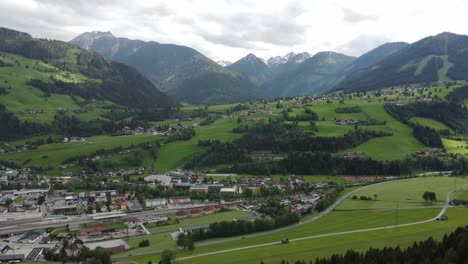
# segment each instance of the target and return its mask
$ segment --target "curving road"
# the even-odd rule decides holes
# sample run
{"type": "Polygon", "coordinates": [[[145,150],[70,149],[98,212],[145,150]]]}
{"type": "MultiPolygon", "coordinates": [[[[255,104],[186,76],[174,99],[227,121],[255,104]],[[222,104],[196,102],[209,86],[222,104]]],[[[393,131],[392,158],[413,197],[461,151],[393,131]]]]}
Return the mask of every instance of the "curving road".
{"type": "MultiPolygon", "coordinates": [[[[287,230],[305,224],[318,220],[332,211],[341,203],[346,199],[356,193],[365,189],[385,184],[413,180],[413,178],[409,179],[406,179],[381,182],[364,186],[350,192],[346,194],[341,197],[325,210],[313,217],[303,221],[299,223],[268,231],[256,233],[249,235],[239,236],[223,239],[205,242],[197,243],[195,247],[201,247],[229,242],[243,239],[257,237],[279,232],[287,230]]],[[[122,254],[111,257],[114,259],[130,257],[135,256],[140,256],[160,253],[164,250],[160,249],[161,250],[155,250],[144,252],[135,253],[129,254],[122,254]]],[[[243,248],[231,249],[227,251],[221,251],[217,253],[221,253],[251,248],[262,246],[266,246],[276,244],[279,242],[273,242],[259,245],[251,246],[243,248]]],[[[175,247],[171,249],[173,250],[182,249],[179,247],[175,247]]],[[[196,256],[189,257],[191,258],[203,255],[198,255],[196,256]]],[[[289,241],[294,241],[298,239],[296,239],[289,241]]],[[[442,211],[445,212],[446,208],[442,211]]]]}
{"type": "MultiPolygon", "coordinates": [[[[340,235],[350,234],[364,232],[381,230],[393,228],[398,227],[410,226],[422,224],[430,222],[435,220],[439,217],[443,215],[450,206],[450,197],[453,192],[457,190],[462,189],[468,185],[468,183],[454,190],[452,190],[447,193],[445,203],[438,215],[433,218],[427,220],[410,223],[388,226],[374,228],[364,229],[331,233],[324,234],[304,237],[289,240],[290,242],[306,240],[319,238],[340,235]]],[[[212,252],[196,255],[179,258],[176,260],[184,260],[206,256],[225,253],[229,252],[238,251],[249,249],[274,245],[281,242],[275,241],[277,242],[273,242],[243,247],[224,250],[212,252]]],[[[377,185],[369,185],[368,187],[377,185]]],[[[357,190],[362,190],[361,188],[357,190]]],[[[349,193],[351,194],[355,192],[349,193]]]]}

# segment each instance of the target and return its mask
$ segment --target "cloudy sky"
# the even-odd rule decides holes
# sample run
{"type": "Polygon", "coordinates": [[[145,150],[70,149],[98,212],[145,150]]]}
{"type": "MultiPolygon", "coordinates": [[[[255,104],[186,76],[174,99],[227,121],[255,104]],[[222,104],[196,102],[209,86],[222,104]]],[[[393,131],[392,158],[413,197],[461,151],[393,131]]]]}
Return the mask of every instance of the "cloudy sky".
{"type": "Polygon", "coordinates": [[[280,1],[264,0],[157,0],[137,1],[109,0],[0,0],[0,26],[27,32],[37,37],[57,39],[67,41],[83,32],[96,30],[112,32],[115,36],[183,45],[193,47],[214,60],[227,60],[234,61],[251,52],[262,58],[285,54],[291,51],[296,52],[306,51],[313,54],[319,51],[331,50],[357,56],[379,45],[389,41],[400,41],[413,42],[423,37],[446,31],[462,34],[468,34],[468,1],[460,0],[393,0],[389,1],[363,0],[286,0],[280,1]]]}

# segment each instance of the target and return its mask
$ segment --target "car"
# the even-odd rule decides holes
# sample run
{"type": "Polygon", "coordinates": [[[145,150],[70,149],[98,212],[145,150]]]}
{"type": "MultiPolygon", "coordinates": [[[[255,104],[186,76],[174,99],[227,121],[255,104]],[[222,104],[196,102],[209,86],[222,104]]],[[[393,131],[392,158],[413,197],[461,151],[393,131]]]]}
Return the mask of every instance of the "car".
{"type": "Polygon", "coordinates": [[[436,220],[442,221],[447,220],[448,220],[448,217],[445,215],[441,215],[441,216],[436,218],[436,220]]]}
{"type": "Polygon", "coordinates": [[[287,238],[283,238],[281,241],[282,244],[288,244],[289,243],[289,239],[287,238]]]}

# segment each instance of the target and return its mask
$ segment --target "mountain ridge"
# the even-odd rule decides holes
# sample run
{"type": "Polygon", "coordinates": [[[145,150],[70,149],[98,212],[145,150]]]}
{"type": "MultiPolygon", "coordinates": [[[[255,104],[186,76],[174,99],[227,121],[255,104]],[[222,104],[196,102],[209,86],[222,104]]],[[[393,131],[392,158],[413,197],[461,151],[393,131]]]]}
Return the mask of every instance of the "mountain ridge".
{"type": "MultiPolygon", "coordinates": [[[[248,78],[238,73],[226,69],[192,48],[173,44],[163,44],[153,41],[148,42],[123,38],[100,38],[93,38],[88,48],[100,53],[109,58],[134,67],[164,92],[178,101],[184,101],[195,104],[226,103],[242,100],[252,100],[261,96],[261,92],[250,82],[248,78]],[[221,101],[216,101],[221,90],[226,94],[221,101]],[[205,98],[201,98],[198,94],[204,94],[205,98]]],[[[69,42],[75,45],[85,45],[91,34],[85,32],[69,42]]]]}
{"type": "Polygon", "coordinates": [[[371,90],[390,86],[424,82],[430,82],[456,80],[468,79],[468,36],[456,34],[448,32],[443,32],[436,35],[426,37],[407,46],[388,56],[375,64],[352,73],[333,88],[333,91],[342,90],[349,92],[361,90],[371,90]]]}
{"type": "MultiPolygon", "coordinates": [[[[170,99],[133,68],[120,63],[111,61],[102,56],[97,53],[79,49],[69,43],[61,41],[32,38],[29,34],[5,28],[0,28],[0,51],[23,56],[32,59],[41,60],[58,68],[63,69],[71,73],[78,73],[88,77],[92,82],[78,83],[73,87],[74,91],[95,98],[107,99],[114,102],[122,105],[140,108],[156,108],[167,107],[175,104],[170,99]]],[[[55,91],[66,92],[71,86],[61,85],[59,90],[55,91]]]]}

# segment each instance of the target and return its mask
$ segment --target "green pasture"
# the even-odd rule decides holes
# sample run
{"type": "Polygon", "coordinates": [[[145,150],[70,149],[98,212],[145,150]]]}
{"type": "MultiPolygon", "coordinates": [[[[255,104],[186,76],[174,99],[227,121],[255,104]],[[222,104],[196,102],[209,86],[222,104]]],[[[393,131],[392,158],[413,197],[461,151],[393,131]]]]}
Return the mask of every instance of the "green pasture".
{"type": "Polygon", "coordinates": [[[444,146],[444,147],[448,153],[457,153],[461,154],[468,155],[468,141],[460,141],[444,138],[442,138],[442,142],[444,146]]]}
{"type": "MultiPolygon", "coordinates": [[[[4,56],[4,61],[13,65],[9,67],[0,67],[0,84],[4,87],[12,87],[7,95],[0,96],[0,103],[5,105],[9,111],[13,112],[21,120],[26,120],[31,122],[48,123],[52,122],[55,115],[58,109],[69,111],[81,108],[77,103],[84,100],[78,96],[76,103],[70,96],[58,94],[53,94],[49,97],[45,97],[43,92],[27,84],[30,79],[35,79],[50,80],[50,76],[56,79],[67,82],[81,82],[86,80],[86,77],[82,75],[63,71],[56,68],[41,61],[29,59],[16,55],[2,53],[4,56]],[[37,112],[34,114],[22,113],[27,109],[33,109],[37,112]],[[45,113],[38,113],[41,109],[45,113]]],[[[90,109],[87,113],[76,114],[81,120],[89,120],[101,118],[101,115],[107,111],[94,103],[86,106],[90,109]]]]}
{"type": "MultiPolygon", "coordinates": [[[[243,239],[196,248],[193,253],[179,252],[176,257],[181,257],[206,253],[235,248],[250,246],[278,241],[285,237],[292,239],[341,232],[405,224],[427,220],[437,215],[441,208],[437,207],[426,206],[422,203],[415,207],[411,201],[422,200],[422,192],[427,190],[436,192],[439,201],[444,201],[446,192],[453,188],[455,177],[422,177],[406,181],[383,184],[357,193],[357,195],[371,195],[376,194],[383,199],[399,201],[399,207],[383,209],[383,206],[352,206],[347,208],[337,207],[339,209],[309,224],[299,224],[294,228],[274,233],[256,237],[243,239]]],[[[449,221],[435,221],[409,227],[390,227],[386,230],[371,231],[347,235],[336,235],[325,238],[304,240],[300,242],[291,242],[297,245],[298,250],[291,249],[290,245],[282,245],[290,248],[281,254],[271,253],[276,247],[276,245],[191,259],[181,263],[209,263],[218,261],[222,258],[230,259],[232,254],[247,256],[230,260],[226,263],[236,263],[240,262],[255,263],[258,259],[251,256],[258,256],[267,261],[276,263],[281,261],[279,255],[290,260],[307,257],[312,259],[318,256],[328,256],[334,252],[343,252],[350,248],[364,250],[372,245],[381,247],[391,245],[402,238],[406,246],[416,240],[423,239],[433,234],[440,238],[444,234],[465,223],[468,216],[468,209],[462,208],[448,210],[449,221]],[[322,247],[322,241],[328,241],[329,245],[334,244],[333,249],[328,251],[328,247],[322,247]],[[304,250],[304,248],[317,248],[317,250],[304,250]]],[[[158,255],[130,258],[130,260],[141,263],[159,258],[158,255]]],[[[468,182],[467,179],[457,178],[457,183],[461,185],[468,182]]],[[[343,202],[344,206],[348,201],[343,202]]]]}
{"type": "Polygon", "coordinates": [[[126,241],[132,249],[125,253],[135,253],[161,249],[170,248],[176,246],[176,241],[172,240],[169,232],[175,232],[181,227],[197,225],[204,224],[209,224],[214,222],[229,221],[239,217],[248,216],[252,214],[248,211],[232,210],[234,211],[221,212],[210,214],[204,216],[194,217],[187,218],[179,220],[179,223],[175,224],[168,225],[150,228],[147,229],[153,234],[131,238],[126,239],[126,241]],[[138,246],[139,242],[146,239],[150,241],[150,247],[139,248],[138,246]]]}
{"type": "Polygon", "coordinates": [[[409,121],[413,123],[432,128],[438,130],[449,130],[451,129],[444,124],[436,120],[428,118],[418,117],[414,117],[409,120],[409,121]]]}
{"type": "Polygon", "coordinates": [[[418,208],[430,205],[435,206],[441,206],[445,203],[446,194],[449,190],[453,189],[455,181],[461,185],[468,182],[468,179],[457,177],[419,177],[421,178],[403,181],[387,183],[367,189],[361,191],[355,194],[359,198],[354,200],[350,197],[337,207],[337,210],[375,209],[395,209],[398,205],[398,208],[418,208]],[[422,196],[425,191],[430,191],[436,193],[437,202],[426,204],[422,196]],[[360,200],[359,196],[366,196],[372,198],[372,201],[360,200]]]}
{"type": "MultiPolygon", "coordinates": [[[[265,263],[279,263],[284,259],[292,263],[298,260],[312,261],[319,257],[329,257],[333,254],[344,254],[347,250],[351,249],[359,251],[365,251],[371,248],[382,248],[390,246],[394,246],[407,247],[412,245],[414,241],[419,241],[432,237],[440,241],[446,233],[454,231],[459,226],[466,225],[466,220],[468,217],[468,209],[457,208],[453,208],[448,210],[447,214],[450,220],[448,221],[435,221],[418,225],[409,226],[348,234],[338,235],[292,242],[286,245],[279,243],[274,245],[201,257],[177,261],[177,263],[189,263],[193,264],[202,263],[260,263],[261,260],[265,263]]],[[[139,263],[145,263],[149,260],[157,260],[159,256],[136,259],[139,263]]],[[[180,258],[198,254],[197,249],[195,252],[178,254],[176,256],[180,258]]]]}
{"type": "Polygon", "coordinates": [[[230,118],[218,119],[212,124],[195,128],[196,134],[193,138],[187,141],[178,141],[167,144],[161,146],[156,163],[156,170],[164,172],[175,169],[183,163],[187,159],[194,154],[199,153],[205,148],[198,146],[198,141],[200,140],[217,139],[224,142],[233,140],[241,136],[240,134],[236,134],[231,131],[237,124],[237,117],[230,118]]]}
{"type": "Polygon", "coordinates": [[[161,137],[143,134],[141,135],[115,136],[96,136],[87,138],[85,142],[53,143],[40,146],[35,150],[5,154],[1,156],[2,160],[12,161],[19,164],[27,166],[32,166],[46,168],[49,166],[56,167],[63,163],[66,159],[80,155],[87,155],[92,153],[99,149],[112,149],[120,146],[127,147],[136,144],[155,141],[161,137]]]}

